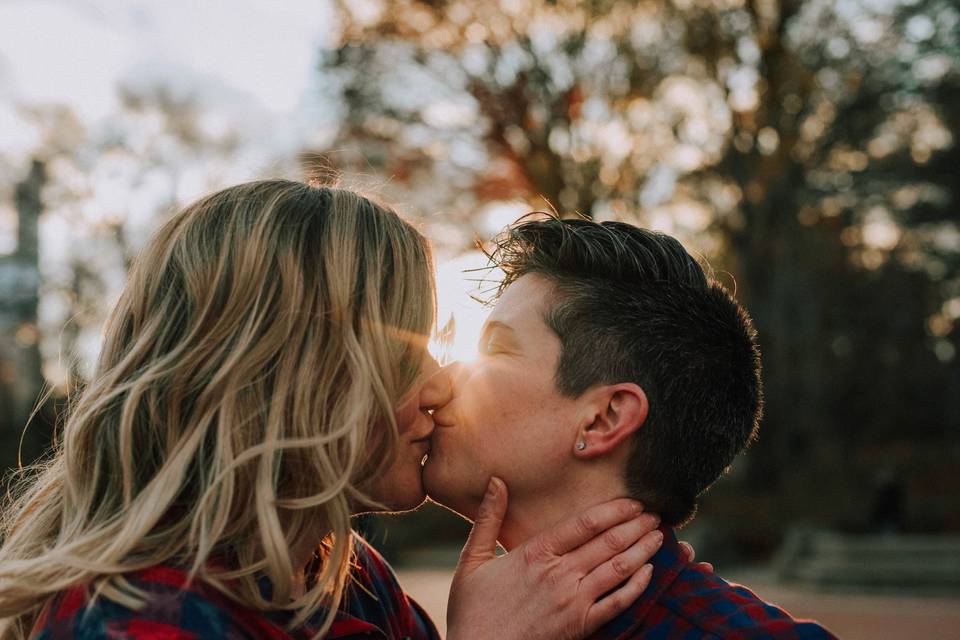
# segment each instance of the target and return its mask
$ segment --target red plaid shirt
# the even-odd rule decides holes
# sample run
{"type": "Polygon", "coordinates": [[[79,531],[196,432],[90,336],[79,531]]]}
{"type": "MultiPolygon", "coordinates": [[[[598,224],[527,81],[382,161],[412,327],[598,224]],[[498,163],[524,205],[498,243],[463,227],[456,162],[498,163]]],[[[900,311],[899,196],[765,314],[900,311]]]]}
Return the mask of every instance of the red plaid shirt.
{"type": "Polygon", "coordinates": [[[650,585],[634,604],[592,636],[592,640],[626,640],[640,638],[651,640],[742,639],[786,640],[818,640],[836,638],[831,633],[813,621],[797,620],[782,609],[766,602],[744,587],[729,583],[699,565],[688,563],[671,529],[664,529],[664,543],[651,562],[654,570],[650,585]]]}
{"type": "MultiPolygon", "coordinates": [[[[95,639],[164,640],[212,639],[235,640],[261,639],[279,640],[312,638],[323,623],[326,611],[322,609],[300,627],[290,631],[285,626],[292,616],[289,612],[260,612],[242,607],[199,579],[188,585],[186,572],[178,568],[159,566],[130,574],[126,577],[136,587],[148,593],[145,608],[133,610],[101,597],[89,608],[86,588],[81,585],[54,596],[41,613],[30,638],[38,640],[95,639]]],[[[357,562],[342,604],[327,638],[439,640],[439,635],[426,613],[402,591],[390,567],[374,549],[357,536],[357,562]]]]}

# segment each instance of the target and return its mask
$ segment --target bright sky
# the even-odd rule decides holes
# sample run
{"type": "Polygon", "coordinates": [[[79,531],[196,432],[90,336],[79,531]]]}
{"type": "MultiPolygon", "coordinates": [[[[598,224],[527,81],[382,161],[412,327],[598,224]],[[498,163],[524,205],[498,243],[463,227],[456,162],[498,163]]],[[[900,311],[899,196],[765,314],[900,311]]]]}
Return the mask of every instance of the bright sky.
{"type": "MultiPolygon", "coordinates": [[[[455,257],[438,261],[436,278],[438,298],[437,303],[438,324],[441,328],[453,317],[455,325],[454,338],[445,355],[450,360],[468,361],[474,359],[477,354],[476,348],[481,328],[489,310],[470,296],[478,296],[490,286],[481,286],[473,280],[484,276],[485,272],[465,272],[465,270],[484,268],[487,263],[486,257],[477,250],[455,257]]],[[[437,349],[433,349],[436,356],[442,355],[437,349]]]]}
{"type": "Polygon", "coordinates": [[[211,92],[219,85],[245,93],[257,106],[276,112],[288,112],[298,107],[310,85],[318,43],[331,33],[332,13],[324,0],[287,0],[283,2],[211,0],[200,2],[150,2],[143,0],[9,0],[0,6],[1,98],[15,97],[24,102],[63,102],[74,108],[86,121],[108,115],[116,103],[115,82],[136,73],[156,73],[194,84],[207,80],[211,92]]]}
{"type": "MultiPolygon", "coordinates": [[[[310,132],[316,135],[318,111],[325,109],[315,67],[318,47],[334,34],[333,15],[327,0],[205,0],[201,2],[129,0],[7,0],[0,4],[0,153],[12,160],[26,160],[38,138],[17,110],[22,106],[66,104],[90,127],[107,120],[118,108],[117,82],[140,84],[158,83],[196,96],[207,111],[255,132],[249,136],[247,153],[268,160],[297,152],[310,132]]],[[[458,332],[448,355],[458,360],[473,357],[478,330],[487,311],[468,297],[477,287],[461,269],[483,265],[483,257],[473,253],[463,256],[438,257],[438,314],[441,324],[454,314],[458,332]]],[[[55,247],[55,238],[46,238],[44,247],[55,247]]]]}
{"type": "Polygon", "coordinates": [[[315,70],[318,48],[334,34],[333,14],[327,0],[233,0],[149,2],[145,0],[6,0],[0,4],[0,152],[10,160],[27,157],[39,138],[32,125],[16,108],[64,103],[91,129],[108,120],[118,107],[117,83],[137,86],[162,84],[176,94],[195,96],[205,113],[219,118],[224,127],[238,129],[254,142],[241,152],[269,159],[297,152],[306,140],[318,141],[335,115],[320,88],[315,70]]]}

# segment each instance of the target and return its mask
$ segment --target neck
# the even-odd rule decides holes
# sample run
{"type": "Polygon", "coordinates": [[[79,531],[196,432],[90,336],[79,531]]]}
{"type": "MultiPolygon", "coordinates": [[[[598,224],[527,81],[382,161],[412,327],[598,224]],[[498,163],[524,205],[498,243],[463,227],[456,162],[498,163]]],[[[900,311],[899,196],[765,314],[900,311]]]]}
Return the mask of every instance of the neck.
{"type": "Polygon", "coordinates": [[[586,476],[570,480],[564,488],[551,487],[549,491],[536,495],[526,496],[520,493],[510,495],[508,510],[501,528],[499,541],[508,552],[542,532],[600,503],[628,495],[622,482],[611,482],[608,475],[586,476]]]}

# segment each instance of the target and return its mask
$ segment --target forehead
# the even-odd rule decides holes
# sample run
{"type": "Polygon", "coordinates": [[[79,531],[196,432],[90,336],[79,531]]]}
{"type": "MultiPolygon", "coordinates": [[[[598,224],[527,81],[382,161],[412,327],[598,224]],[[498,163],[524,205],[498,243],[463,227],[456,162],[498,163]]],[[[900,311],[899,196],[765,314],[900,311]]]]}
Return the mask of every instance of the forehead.
{"type": "Polygon", "coordinates": [[[499,298],[488,320],[501,322],[518,331],[528,331],[547,328],[543,320],[545,313],[549,308],[554,289],[552,283],[546,278],[537,274],[527,274],[519,278],[507,287],[499,298]]]}

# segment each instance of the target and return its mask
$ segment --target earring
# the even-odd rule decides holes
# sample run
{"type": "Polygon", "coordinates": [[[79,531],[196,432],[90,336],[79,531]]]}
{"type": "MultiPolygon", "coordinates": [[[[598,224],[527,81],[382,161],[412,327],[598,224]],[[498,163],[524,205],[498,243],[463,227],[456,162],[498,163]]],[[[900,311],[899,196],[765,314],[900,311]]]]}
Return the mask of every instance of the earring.
{"type": "Polygon", "coordinates": [[[587,446],[585,441],[581,439],[576,445],[576,450],[580,451],[584,450],[587,446]]]}

